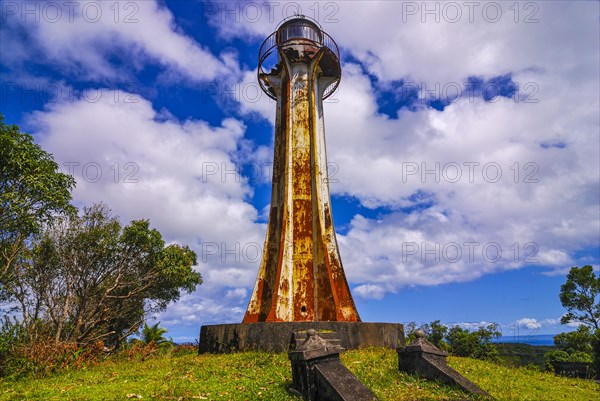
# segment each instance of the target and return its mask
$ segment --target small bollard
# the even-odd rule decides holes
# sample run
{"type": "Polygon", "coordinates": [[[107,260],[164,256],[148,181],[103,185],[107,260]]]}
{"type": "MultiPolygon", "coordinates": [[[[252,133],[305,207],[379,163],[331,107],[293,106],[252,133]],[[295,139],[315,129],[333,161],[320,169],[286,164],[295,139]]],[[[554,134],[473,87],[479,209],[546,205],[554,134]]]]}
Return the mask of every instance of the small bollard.
{"type": "Polygon", "coordinates": [[[288,356],[291,362],[293,381],[292,388],[300,393],[306,401],[377,401],[375,395],[356,378],[340,361],[339,353],[344,349],[340,346],[329,342],[321,338],[313,328],[307,331],[307,339],[294,350],[289,352],[288,356]]]}
{"type": "Polygon", "coordinates": [[[417,338],[408,345],[397,349],[399,370],[411,374],[416,374],[427,379],[434,380],[438,380],[444,383],[458,386],[463,390],[474,394],[492,398],[489,394],[467,379],[455,370],[448,366],[446,360],[448,354],[431,344],[425,337],[425,333],[421,330],[417,330],[416,333],[417,338]]]}

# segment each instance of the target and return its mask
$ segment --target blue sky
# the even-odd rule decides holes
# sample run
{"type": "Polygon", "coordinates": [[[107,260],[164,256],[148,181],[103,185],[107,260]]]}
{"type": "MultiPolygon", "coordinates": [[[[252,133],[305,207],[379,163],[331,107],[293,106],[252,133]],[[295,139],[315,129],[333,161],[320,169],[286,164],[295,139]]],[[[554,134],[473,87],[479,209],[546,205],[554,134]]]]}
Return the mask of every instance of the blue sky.
{"type": "Polygon", "coordinates": [[[346,274],[363,321],[464,323],[473,327],[482,322],[499,322],[504,333],[554,333],[570,329],[558,323],[564,311],[557,297],[569,266],[600,263],[599,173],[600,169],[599,100],[599,2],[365,2],[217,2],[147,1],[1,2],[0,50],[1,110],[7,122],[21,125],[78,181],[73,197],[77,207],[104,200],[124,222],[147,217],[169,242],[189,244],[197,253],[204,284],[156,317],[177,341],[194,341],[202,324],[241,322],[255,278],[266,228],[270,190],[275,103],[261,93],[255,79],[259,46],[283,18],[299,11],[316,19],[340,46],[343,76],[339,90],[325,103],[326,138],[334,219],[346,274]]]}

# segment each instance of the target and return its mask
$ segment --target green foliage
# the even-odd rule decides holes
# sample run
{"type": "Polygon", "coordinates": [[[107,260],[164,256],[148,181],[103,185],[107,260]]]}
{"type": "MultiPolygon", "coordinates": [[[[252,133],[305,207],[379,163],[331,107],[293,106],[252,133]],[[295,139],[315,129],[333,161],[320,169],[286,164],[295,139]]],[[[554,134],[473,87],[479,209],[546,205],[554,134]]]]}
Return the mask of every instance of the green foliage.
{"type": "Polygon", "coordinates": [[[416,339],[416,331],[420,329],[425,333],[427,340],[437,347],[458,356],[469,357],[481,359],[497,359],[498,353],[496,347],[492,342],[492,340],[501,336],[498,324],[490,324],[480,327],[475,331],[464,329],[456,325],[449,328],[441,323],[439,319],[427,324],[423,324],[419,326],[414,322],[410,322],[404,325],[406,338],[406,342],[409,343],[416,339]]]}
{"type": "Polygon", "coordinates": [[[535,346],[523,343],[494,343],[494,345],[498,351],[499,362],[507,366],[517,367],[534,366],[538,369],[544,369],[544,355],[549,351],[553,350],[554,346],[535,346]]]}
{"type": "Polygon", "coordinates": [[[578,351],[571,354],[569,360],[573,362],[577,362],[590,363],[592,362],[592,358],[590,354],[585,352],[578,351]]]}
{"type": "Polygon", "coordinates": [[[427,340],[440,349],[447,351],[448,349],[448,343],[444,339],[448,331],[448,327],[442,324],[439,320],[432,321],[434,322],[417,325],[416,322],[410,322],[404,325],[406,343],[409,343],[416,339],[416,331],[420,329],[425,333],[427,340]]]}
{"type": "Polygon", "coordinates": [[[4,124],[4,118],[0,113],[0,292],[11,285],[11,266],[19,262],[26,241],[46,224],[50,223],[55,215],[73,213],[75,209],[70,204],[71,196],[70,191],[76,186],[73,177],[60,173],[59,167],[50,154],[41,149],[29,134],[20,132],[19,126],[4,124]]]}
{"type": "Polygon", "coordinates": [[[440,320],[436,320],[428,324],[421,325],[421,329],[426,335],[427,340],[437,347],[443,350],[448,350],[448,343],[443,340],[448,332],[448,327],[442,324],[441,324],[440,320]]]}
{"type": "Polygon", "coordinates": [[[5,317],[0,328],[0,377],[11,380],[32,376],[40,377],[69,368],[80,369],[97,363],[104,355],[104,345],[101,341],[83,348],[74,343],[60,342],[54,342],[47,334],[48,325],[38,321],[38,332],[34,338],[28,333],[26,327],[18,320],[5,317]]]}
{"type": "Polygon", "coordinates": [[[410,322],[403,325],[404,326],[405,338],[406,343],[408,344],[413,341],[417,338],[415,333],[420,328],[417,324],[417,323],[413,321],[414,322],[410,322]]]}
{"type": "Polygon", "coordinates": [[[548,352],[544,356],[544,361],[546,370],[553,371],[552,362],[575,362],[590,363],[592,362],[592,358],[590,354],[585,352],[577,351],[570,354],[562,350],[553,350],[548,352]]]}
{"type": "Polygon", "coordinates": [[[579,328],[574,332],[560,334],[554,337],[555,344],[572,355],[580,353],[584,353],[591,357],[596,375],[600,375],[600,274],[596,275],[592,266],[586,265],[580,268],[575,266],[570,269],[566,281],[561,287],[559,296],[562,304],[567,310],[566,314],[561,317],[561,323],[565,324],[573,322],[581,322],[579,328]]]}
{"type": "Polygon", "coordinates": [[[600,376],[600,328],[599,330],[595,330],[595,332],[592,339],[592,354],[593,364],[594,372],[595,370],[597,376],[600,376]]]}
{"type": "Polygon", "coordinates": [[[544,362],[546,370],[553,371],[552,362],[556,361],[561,362],[565,362],[570,360],[570,355],[566,352],[562,350],[553,350],[548,352],[544,356],[544,362]]]}
{"type": "Polygon", "coordinates": [[[450,347],[451,353],[455,355],[464,357],[469,356],[474,354],[478,344],[478,339],[473,333],[466,329],[464,329],[459,326],[454,326],[450,328],[447,336],[450,347]]]}
{"type": "Polygon", "coordinates": [[[164,335],[167,331],[166,328],[159,327],[160,322],[157,322],[154,326],[149,326],[145,322],[141,334],[141,340],[146,344],[153,342],[157,344],[167,341],[164,335]]]}
{"type": "Polygon", "coordinates": [[[561,286],[560,293],[560,300],[563,306],[567,309],[567,313],[561,317],[561,323],[580,322],[596,329],[600,329],[600,275],[596,276],[591,265],[586,265],[580,268],[578,267],[572,267],[567,276],[567,281],[561,286]]]}
{"type": "Polygon", "coordinates": [[[167,332],[166,328],[159,327],[160,322],[158,322],[152,326],[148,326],[148,324],[144,322],[144,326],[141,332],[141,341],[146,345],[154,343],[160,347],[171,346],[174,344],[171,340],[167,340],[164,336],[167,332]]]}
{"type": "Polygon", "coordinates": [[[196,262],[196,254],[185,246],[173,245],[165,246],[161,234],[155,229],[151,229],[148,220],[133,221],[127,227],[122,227],[118,219],[112,216],[108,207],[101,203],[85,209],[81,216],[73,215],[58,220],[54,226],[47,228],[33,245],[31,262],[17,271],[16,276],[21,292],[15,295],[21,304],[25,323],[29,326],[32,336],[35,332],[32,321],[40,319],[51,327],[52,339],[57,342],[72,342],[84,346],[101,340],[110,346],[116,346],[126,337],[137,330],[148,313],[163,310],[168,303],[178,299],[182,291],[192,292],[202,281],[201,276],[191,268],[196,262]]]}
{"type": "Polygon", "coordinates": [[[582,352],[591,355],[592,351],[592,334],[590,328],[584,325],[580,325],[576,331],[562,333],[554,336],[554,345],[559,349],[571,354],[578,352],[582,352]]]}
{"type": "Polygon", "coordinates": [[[24,344],[26,344],[27,336],[23,326],[17,319],[12,319],[8,316],[4,316],[0,322],[0,377],[13,375],[26,361],[16,355],[16,350],[24,344]]]}
{"type": "Polygon", "coordinates": [[[479,359],[496,359],[498,355],[496,347],[492,344],[492,340],[501,336],[501,333],[497,324],[489,324],[486,326],[481,326],[475,331],[470,331],[459,326],[454,326],[450,328],[446,337],[452,354],[465,357],[471,357],[479,359]]]}

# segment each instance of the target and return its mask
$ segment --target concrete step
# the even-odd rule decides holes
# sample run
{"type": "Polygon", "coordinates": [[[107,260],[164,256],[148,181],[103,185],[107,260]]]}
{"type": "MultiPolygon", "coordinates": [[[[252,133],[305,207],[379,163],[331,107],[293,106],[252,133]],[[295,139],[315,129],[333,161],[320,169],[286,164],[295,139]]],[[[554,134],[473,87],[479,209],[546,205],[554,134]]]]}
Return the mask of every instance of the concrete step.
{"type": "MultiPolygon", "coordinates": [[[[290,351],[296,350],[300,344],[306,340],[307,336],[307,331],[297,331],[292,333],[290,344],[290,351]]],[[[332,331],[327,331],[319,332],[318,330],[318,336],[327,341],[333,345],[341,346],[341,341],[336,333],[332,331]]]]}

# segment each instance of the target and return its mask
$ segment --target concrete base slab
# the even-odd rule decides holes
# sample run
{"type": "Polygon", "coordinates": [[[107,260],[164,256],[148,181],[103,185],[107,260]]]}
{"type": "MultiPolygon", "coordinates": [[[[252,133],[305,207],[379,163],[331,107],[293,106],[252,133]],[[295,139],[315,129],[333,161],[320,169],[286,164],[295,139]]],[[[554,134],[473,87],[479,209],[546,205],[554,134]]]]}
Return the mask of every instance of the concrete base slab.
{"type": "Polygon", "coordinates": [[[382,347],[394,349],[400,346],[404,346],[404,336],[403,325],[398,323],[333,322],[267,322],[265,323],[228,324],[201,326],[199,353],[224,353],[244,351],[287,352],[293,332],[304,331],[314,329],[321,333],[335,332],[341,346],[346,349],[357,349],[371,347],[382,347]]]}

